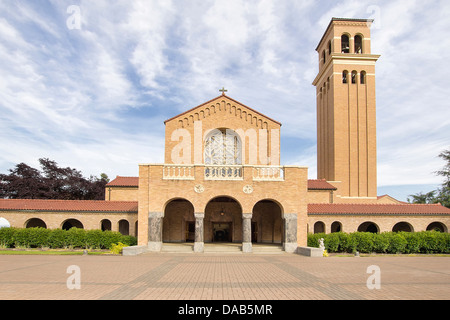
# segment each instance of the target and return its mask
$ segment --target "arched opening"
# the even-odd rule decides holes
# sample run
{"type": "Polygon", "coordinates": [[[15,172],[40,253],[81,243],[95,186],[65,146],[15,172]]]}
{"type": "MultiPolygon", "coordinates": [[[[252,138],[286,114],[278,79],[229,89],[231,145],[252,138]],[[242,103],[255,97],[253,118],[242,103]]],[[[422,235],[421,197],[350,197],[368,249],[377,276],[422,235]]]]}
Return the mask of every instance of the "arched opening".
{"type": "Polygon", "coordinates": [[[341,37],[341,53],[350,53],[350,45],[349,36],[347,34],[343,34],[341,37]]]}
{"type": "Polygon", "coordinates": [[[332,44],[331,39],[328,43],[328,54],[331,55],[332,53],[332,44]]]}
{"type": "Polygon", "coordinates": [[[357,54],[362,54],[363,52],[363,40],[361,35],[356,35],[354,39],[355,50],[353,51],[357,54]]]}
{"type": "Polygon", "coordinates": [[[204,228],[204,242],[207,243],[234,242],[242,242],[242,210],[240,204],[234,199],[224,196],[217,197],[208,202],[205,209],[204,228]]]}
{"type": "Polygon", "coordinates": [[[82,223],[78,220],[74,219],[69,219],[65,221],[64,222],[62,225],[62,229],[65,230],[70,230],[71,228],[75,228],[84,229],[84,227],[82,223]]]}
{"type": "Polygon", "coordinates": [[[322,53],[323,64],[327,63],[326,62],[326,52],[324,49],[322,53]]]}
{"type": "Polygon", "coordinates": [[[167,204],[165,208],[163,222],[163,242],[168,243],[177,243],[194,242],[195,238],[195,226],[194,207],[188,200],[182,199],[174,199],[167,204]]]}
{"type": "Polygon", "coordinates": [[[348,82],[348,71],[344,70],[346,71],[343,71],[342,79],[342,83],[345,84],[349,83],[348,82]]]}
{"type": "Polygon", "coordinates": [[[129,222],[126,220],[120,220],[119,223],[119,232],[123,235],[129,235],[129,231],[130,227],[129,222]]]}
{"type": "Polygon", "coordinates": [[[448,232],[447,229],[447,228],[443,223],[439,222],[434,222],[427,226],[426,232],[427,231],[434,231],[446,233],[448,232]]]}
{"type": "Polygon", "coordinates": [[[271,200],[262,200],[255,204],[253,211],[251,223],[252,239],[252,243],[272,243],[281,244],[284,240],[284,234],[283,230],[284,226],[282,216],[282,210],[279,204],[271,200]]]}
{"type": "Polygon", "coordinates": [[[371,222],[365,222],[359,226],[357,231],[360,232],[378,233],[379,233],[379,228],[375,223],[371,222]]]}
{"type": "Polygon", "coordinates": [[[412,225],[406,222],[400,222],[396,224],[395,224],[392,230],[394,232],[414,232],[412,225]]]}
{"type": "Polygon", "coordinates": [[[321,233],[325,233],[325,224],[323,222],[319,221],[314,224],[314,234],[321,233]]]}
{"type": "Polygon", "coordinates": [[[366,72],[364,71],[362,71],[360,75],[360,83],[362,84],[366,84],[366,72]]]}
{"type": "Polygon", "coordinates": [[[352,84],[356,84],[357,82],[357,73],[356,71],[352,71],[351,78],[352,76],[352,84]]]}
{"type": "Polygon", "coordinates": [[[33,218],[29,220],[25,223],[25,228],[42,228],[47,229],[47,227],[46,223],[42,220],[38,218],[33,218]]]}
{"type": "Polygon", "coordinates": [[[112,226],[111,221],[107,219],[103,219],[101,222],[101,230],[104,231],[110,231],[112,230],[112,226]]]}
{"type": "Polygon", "coordinates": [[[331,233],[343,232],[342,231],[342,223],[341,223],[337,221],[336,221],[332,223],[331,228],[331,233]]]}

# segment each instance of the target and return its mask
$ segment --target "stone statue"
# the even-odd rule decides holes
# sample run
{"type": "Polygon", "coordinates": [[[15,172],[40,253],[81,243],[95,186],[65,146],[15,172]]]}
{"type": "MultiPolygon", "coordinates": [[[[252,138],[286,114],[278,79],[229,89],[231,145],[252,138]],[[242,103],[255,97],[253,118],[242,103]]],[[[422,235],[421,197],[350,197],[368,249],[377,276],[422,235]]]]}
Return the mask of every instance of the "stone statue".
{"type": "Polygon", "coordinates": [[[324,240],[323,238],[322,238],[318,240],[319,242],[319,248],[323,249],[324,250],[325,249],[324,240]]]}

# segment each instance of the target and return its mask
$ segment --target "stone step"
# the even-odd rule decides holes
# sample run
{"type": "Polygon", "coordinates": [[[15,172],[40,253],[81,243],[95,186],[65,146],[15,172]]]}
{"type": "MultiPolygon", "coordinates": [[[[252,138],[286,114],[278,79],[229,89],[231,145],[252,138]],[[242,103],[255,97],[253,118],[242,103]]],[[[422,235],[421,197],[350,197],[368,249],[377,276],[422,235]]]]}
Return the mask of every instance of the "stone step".
{"type": "Polygon", "coordinates": [[[204,248],[204,252],[207,253],[242,253],[242,245],[240,244],[205,244],[204,248]]]}
{"type": "Polygon", "coordinates": [[[278,246],[270,245],[266,246],[262,245],[253,245],[252,248],[252,252],[258,254],[280,254],[285,253],[285,252],[282,247],[283,246],[278,246]]]}
{"type": "Polygon", "coordinates": [[[161,252],[172,253],[193,253],[193,244],[163,244],[161,251],[161,252]]]}
{"type": "MultiPolygon", "coordinates": [[[[204,246],[204,253],[242,253],[242,244],[237,243],[213,244],[207,243],[204,246]]],[[[168,253],[193,253],[193,243],[165,243],[162,247],[161,252],[168,253]]],[[[275,245],[253,244],[252,249],[252,253],[259,254],[281,254],[285,252],[281,245],[275,245]]]]}

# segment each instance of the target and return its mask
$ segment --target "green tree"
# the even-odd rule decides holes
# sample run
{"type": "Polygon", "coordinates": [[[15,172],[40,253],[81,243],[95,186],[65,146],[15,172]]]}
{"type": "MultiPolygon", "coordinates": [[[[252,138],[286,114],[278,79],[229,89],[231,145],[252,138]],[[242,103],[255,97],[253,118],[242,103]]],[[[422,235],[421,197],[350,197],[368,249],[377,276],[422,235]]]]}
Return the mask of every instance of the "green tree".
{"type": "Polygon", "coordinates": [[[427,193],[426,194],[420,193],[414,195],[410,195],[407,201],[411,203],[422,204],[433,204],[440,203],[444,206],[450,208],[450,149],[442,152],[439,157],[443,159],[446,163],[443,169],[436,172],[436,174],[444,177],[444,181],[441,188],[427,193]]]}

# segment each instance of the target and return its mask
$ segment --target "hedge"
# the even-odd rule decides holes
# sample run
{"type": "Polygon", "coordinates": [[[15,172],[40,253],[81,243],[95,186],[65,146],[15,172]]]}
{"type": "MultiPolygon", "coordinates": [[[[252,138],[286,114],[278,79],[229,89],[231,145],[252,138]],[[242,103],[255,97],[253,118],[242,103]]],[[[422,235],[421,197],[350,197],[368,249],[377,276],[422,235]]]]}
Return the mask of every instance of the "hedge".
{"type": "Polygon", "coordinates": [[[129,236],[125,236],[118,232],[95,230],[88,230],[73,228],[69,230],[56,229],[52,230],[41,228],[29,228],[25,229],[11,228],[2,228],[0,231],[0,246],[8,248],[15,248],[19,247],[30,248],[43,248],[45,247],[54,249],[71,248],[111,249],[112,244],[122,243],[128,246],[136,245],[137,241],[135,237],[129,236]]]}
{"type": "Polygon", "coordinates": [[[336,233],[326,234],[322,233],[318,234],[308,234],[308,247],[319,247],[319,239],[324,238],[325,249],[330,253],[352,253],[356,252],[367,253],[399,253],[412,254],[416,253],[435,254],[450,254],[450,234],[433,231],[425,231],[412,233],[406,232],[388,232],[379,234],[358,232],[352,233],[336,233]]]}

